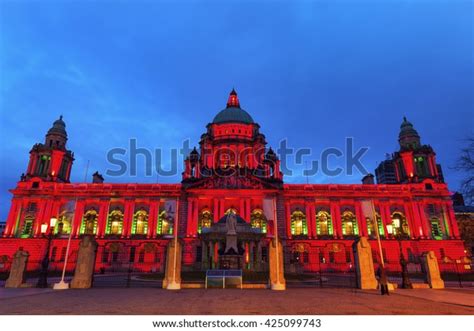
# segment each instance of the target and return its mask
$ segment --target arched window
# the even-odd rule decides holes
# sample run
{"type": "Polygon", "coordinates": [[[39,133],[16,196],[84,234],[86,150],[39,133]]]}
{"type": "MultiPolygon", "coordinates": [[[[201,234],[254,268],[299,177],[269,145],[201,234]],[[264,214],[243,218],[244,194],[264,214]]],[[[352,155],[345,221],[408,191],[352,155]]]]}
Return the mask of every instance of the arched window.
{"type": "Polygon", "coordinates": [[[443,238],[443,232],[441,226],[440,220],[436,217],[432,217],[430,220],[431,226],[431,230],[433,239],[440,240],[444,239],[443,238]]]}
{"type": "Polygon", "coordinates": [[[33,228],[34,219],[32,216],[28,216],[24,218],[23,228],[22,226],[20,237],[23,238],[27,238],[31,237],[33,228]]]}
{"type": "Polygon", "coordinates": [[[121,210],[117,209],[116,209],[109,213],[109,216],[106,231],[107,234],[116,235],[120,235],[122,234],[123,226],[123,220],[124,216],[121,210]]]}
{"type": "Polygon", "coordinates": [[[307,235],[308,233],[306,217],[304,213],[301,211],[297,210],[292,213],[291,218],[291,234],[296,236],[301,235],[307,235]]]}
{"type": "Polygon", "coordinates": [[[80,234],[96,234],[97,229],[97,225],[98,215],[97,211],[93,209],[90,209],[84,214],[81,226],[80,234]]]}
{"type": "MultiPolygon", "coordinates": [[[[375,238],[377,235],[375,231],[375,225],[372,218],[366,217],[367,230],[368,232],[369,237],[375,238]]],[[[379,214],[376,214],[378,231],[379,231],[379,236],[384,236],[384,231],[382,222],[381,218],[379,214]]]]}
{"type": "Polygon", "coordinates": [[[251,219],[250,223],[252,228],[256,228],[261,229],[262,233],[266,233],[267,231],[267,221],[265,216],[262,210],[260,209],[255,209],[251,214],[251,219]]]}
{"type": "Polygon", "coordinates": [[[66,211],[65,211],[61,213],[55,226],[54,233],[58,235],[66,234],[70,234],[71,228],[71,224],[70,220],[66,211]]]}
{"type": "Polygon", "coordinates": [[[198,225],[198,233],[201,233],[202,229],[205,228],[209,228],[211,227],[213,222],[212,219],[212,214],[208,209],[204,209],[200,214],[199,216],[198,225]]]}
{"type": "Polygon", "coordinates": [[[326,235],[333,235],[333,226],[331,216],[328,212],[324,211],[319,211],[316,215],[316,223],[317,235],[323,236],[326,235]]]}
{"type": "Polygon", "coordinates": [[[358,228],[356,218],[354,214],[350,211],[344,211],[342,215],[342,230],[343,236],[349,236],[358,235],[358,228]]]}
{"type": "Polygon", "coordinates": [[[143,235],[147,234],[148,230],[148,212],[145,210],[141,209],[136,212],[135,212],[133,220],[131,234],[143,235]]]}
{"type": "Polygon", "coordinates": [[[172,217],[168,216],[166,210],[162,210],[159,214],[157,228],[157,234],[162,235],[169,235],[173,234],[174,223],[174,219],[172,217]]]}
{"type": "Polygon", "coordinates": [[[415,156],[414,159],[416,168],[416,172],[419,177],[424,177],[429,176],[429,169],[427,161],[424,156],[415,156]]]}
{"type": "Polygon", "coordinates": [[[392,231],[394,236],[404,236],[409,235],[409,233],[408,224],[405,216],[400,212],[394,212],[392,215],[392,231]]]}

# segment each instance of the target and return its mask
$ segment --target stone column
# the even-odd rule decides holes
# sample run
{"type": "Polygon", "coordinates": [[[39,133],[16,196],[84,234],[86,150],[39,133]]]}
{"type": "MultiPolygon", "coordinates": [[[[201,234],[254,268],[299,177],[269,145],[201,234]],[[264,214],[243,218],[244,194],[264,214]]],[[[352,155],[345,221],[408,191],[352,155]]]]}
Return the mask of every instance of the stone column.
{"type": "Polygon", "coordinates": [[[269,247],[270,262],[269,266],[270,270],[269,275],[270,273],[270,288],[273,290],[286,290],[286,282],[284,276],[284,264],[282,244],[279,240],[278,244],[278,248],[275,239],[273,239],[270,244],[269,247]]]}
{"type": "Polygon", "coordinates": [[[330,205],[331,212],[331,216],[333,223],[334,236],[336,239],[341,238],[342,238],[342,226],[340,212],[340,207],[338,202],[331,202],[330,205]]]}
{"type": "Polygon", "coordinates": [[[131,230],[135,209],[135,201],[133,200],[128,200],[125,202],[124,215],[123,226],[122,233],[122,237],[129,238],[130,238],[131,230]]]}
{"type": "Polygon", "coordinates": [[[360,236],[364,237],[368,236],[367,222],[365,216],[362,211],[361,202],[356,200],[355,204],[356,220],[357,218],[358,227],[360,236]]]}
{"type": "Polygon", "coordinates": [[[193,204],[193,212],[191,222],[191,235],[195,236],[197,234],[199,218],[199,203],[198,199],[194,199],[193,204]]]}
{"type": "MultiPolygon", "coordinates": [[[[52,216],[56,216],[57,215],[53,215],[53,211],[54,205],[56,202],[52,200],[47,200],[46,203],[43,215],[40,219],[41,221],[36,225],[38,226],[36,235],[41,237],[41,224],[50,224],[50,220],[52,216]]],[[[48,225],[48,231],[49,231],[53,230],[49,228],[49,226],[48,225]]],[[[35,219],[38,220],[38,218],[35,219]]]]}
{"type": "Polygon", "coordinates": [[[247,213],[246,212],[246,200],[242,198],[241,197],[239,204],[239,210],[238,214],[247,222],[249,222],[249,221],[246,217],[247,213]]]}
{"type": "Polygon", "coordinates": [[[436,257],[433,251],[428,252],[423,254],[422,258],[423,262],[426,272],[426,277],[429,284],[431,288],[436,289],[444,289],[444,281],[441,279],[440,274],[438,262],[436,257]]]}
{"type": "Polygon", "coordinates": [[[206,241],[202,241],[202,269],[205,270],[209,269],[209,255],[208,257],[209,248],[208,244],[206,241]]]}
{"type": "Polygon", "coordinates": [[[172,240],[168,243],[167,250],[167,256],[166,263],[165,276],[163,280],[163,288],[170,290],[177,290],[181,288],[181,264],[182,248],[182,244],[178,241],[172,240]]]}
{"type": "Polygon", "coordinates": [[[186,232],[187,236],[191,236],[192,232],[192,226],[193,208],[193,199],[189,198],[188,197],[187,206],[187,228],[186,232]]]}
{"type": "MultiPolygon", "coordinates": [[[[34,225],[33,236],[38,238],[41,234],[41,226],[47,207],[47,202],[43,200],[41,200],[38,205],[38,211],[35,218],[34,225]]],[[[19,227],[18,232],[22,231],[23,226],[24,222],[24,217],[22,217],[19,223],[19,227]]],[[[27,205],[27,201],[24,201],[24,204],[23,209],[26,209],[27,205]]],[[[49,224],[49,220],[48,219],[47,224],[49,224]]]]}
{"type": "Polygon", "coordinates": [[[426,207],[424,202],[419,202],[418,205],[420,216],[421,223],[423,228],[424,236],[425,234],[426,239],[431,239],[432,236],[431,231],[431,225],[429,224],[429,220],[426,216],[426,207]]]}
{"type": "Polygon", "coordinates": [[[362,237],[357,240],[353,243],[354,251],[354,260],[356,268],[356,272],[358,288],[363,289],[377,289],[378,283],[375,276],[371,247],[368,241],[367,237],[362,237]]]}
{"type": "Polygon", "coordinates": [[[257,244],[256,265],[256,271],[262,271],[263,269],[261,263],[262,265],[262,246],[261,241],[258,241],[257,244]]]}
{"type": "Polygon", "coordinates": [[[414,220],[414,216],[412,215],[412,211],[407,201],[403,203],[405,214],[410,231],[410,239],[414,239],[417,235],[416,226],[414,220]]]}
{"type": "Polygon", "coordinates": [[[19,219],[22,209],[21,208],[21,200],[17,199],[18,198],[13,198],[12,201],[6,224],[6,228],[3,236],[6,237],[11,237],[13,236],[15,232],[15,228],[17,224],[17,220],[19,219]]]}
{"type": "Polygon", "coordinates": [[[108,220],[109,206],[109,201],[101,201],[99,209],[99,213],[97,223],[98,221],[97,233],[98,237],[103,238],[105,234],[106,229],[108,220]]]}
{"type": "Polygon", "coordinates": [[[29,253],[20,249],[13,254],[13,261],[11,267],[9,276],[5,284],[5,288],[17,288],[21,287],[24,282],[24,273],[26,268],[26,264],[29,256],[29,253]]]}
{"type": "Polygon", "coordinates": [[[97,244],[95,240],[93,235],[85,235],[80,242],[79,247],[77,258],[76,266],[74,276],[71,282],[71,288],[79,288],[83,289],[92,287],[95,262],[97,250],[97,244]]]}
{"type": "Polygon", "coordinates": [[[422,227],[418,208],[416,202],[412,201],[410,205],[414,219],[416,233],[415,236],[417,238],[424,239],[423,227],[422,227]]]}
{"type": "Polygon", "coordinates": [[[310,206],[308,202],[305,202],[305,211],[307,223],[308,237],[308,238],[312,238],[313,236],[313,226],[312,215],[310,206]]]}
{"type": "Polygon", "coordinates": [[[287,238],[290,239],[292,238],[291,229],[291,207],[289,202],[285,203],[285,214],[286,216],[285,223],[287,231],[287,238]]]}
{"type": "Polygon", "coordinates": [[[454,211],[453,207],[452,202],[447,202],[446,201],[445,206],[447,213],[448,219],[451,221],[449,222],[450,226],[452,235],[455,239],[460,239],[460,235],[457,221],[455,217],[454,211]]]}
{"type": "Polygon", "coordinates": [[[153,200],[151,200],[149,206],[149,212],[148,225],[147,238],[152,238],[154,233],[155,234],[156,234],[156,230],[157,224],[156,225],[157,220],[158,210],[157,201],[153,200]]]}
{"type": "Polygon", "coordinates": [[[214,203],[213,214],[214,223],[218,222],[220,214],[219,213],[219,202],[217,198],[214,198],[213,203],[214,203]]]}
{"type": "Polygon", "coordinates": [[[313,226],[312,224],[313,238],[316,239],[317,239],[318,235],[317,232],[317,228],[316,211],[316,207],[313,200],[310,206],[311,213],[312,219],[313,226]]]}
{"type": "Polygon", "coordinates": [[[256,262],[254,258],[256,254],[255,255],[256,243],[253,241],[252,240],[249,244],[249,256],[250,266],[251,270],[255,271],[256,267],[256,262]]]}
{"type": "Polygon", "coordinates": [[[213,241],[209,241],[208,243],[209,255],[209,269],[214,269],[214,245],[213,241]]]}
{"type": "Polygon", "coordinates": [[[72,233],[73,237],[78,237],[80,233],[79,234],[80,230],[83,216],[84,212],[84,201],[80,200],[77,200],[75,207],[73,218],[73,226],[72,233]]]}
{"type": "Polygon", "coordinates": [[[219,212],[220,216],[224,216],[225,212],[225,206],[224,199],[219,199],[219,212]]]}
{"type": "Polygon", "coordinates": [[[246,214],[245,212],[246,221],[250,223],[251,213],[251,200],[249,198],[245,199],[246,203],[245,202],[246,208],[246,214]]]}

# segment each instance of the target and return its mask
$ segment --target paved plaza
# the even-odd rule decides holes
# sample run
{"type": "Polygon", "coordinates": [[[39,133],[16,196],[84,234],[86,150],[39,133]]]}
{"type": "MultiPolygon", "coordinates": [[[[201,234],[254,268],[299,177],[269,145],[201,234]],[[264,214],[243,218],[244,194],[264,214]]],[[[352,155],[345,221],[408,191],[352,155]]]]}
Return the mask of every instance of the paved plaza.
{"type": "Polygon", "coordinates": [[[121,289],[99,289],[58,291],[31,288],[33,289],[0,289],[0,314],[205,314],[314,314],[318,315],[333,314],[463,314],[474,315],[474,289],[422,290],[398,290],[390,296],[381,296],[377,291],[364,291],[352,289],[336,289],[294,288],[281,292],[266,290],[253,290],[187,289],[174,292],[160,289],[141,288],[121,289]]]}

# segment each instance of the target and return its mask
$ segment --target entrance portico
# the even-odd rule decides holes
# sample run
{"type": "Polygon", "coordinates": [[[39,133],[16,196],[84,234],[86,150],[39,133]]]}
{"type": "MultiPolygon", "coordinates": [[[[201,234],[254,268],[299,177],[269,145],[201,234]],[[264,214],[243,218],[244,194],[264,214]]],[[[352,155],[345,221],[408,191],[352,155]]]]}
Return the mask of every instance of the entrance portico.
{"type": "Polygon", "coordinates": [[[202,257],[201,270],[214,269],[238,269],[254,271],[264,271],[268,270],[268,260],[262,258],[267,256],[268,248],[268,243],[266,239],[266,235],[261,228],[254,228],[240,216],[234,212],[230,212],[208,228],[203,228],[200,236],[202,248],[202,257]]]}

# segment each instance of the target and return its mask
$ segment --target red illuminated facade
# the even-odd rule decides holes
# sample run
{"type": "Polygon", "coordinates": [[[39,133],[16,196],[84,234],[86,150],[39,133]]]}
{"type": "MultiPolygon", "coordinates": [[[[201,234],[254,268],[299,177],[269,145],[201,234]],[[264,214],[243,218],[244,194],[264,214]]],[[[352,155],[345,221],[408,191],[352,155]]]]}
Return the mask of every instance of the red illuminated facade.
{"type": "MultiPolygon", "coordinates": [[[[439,258],[462,259],[465,255],[447,185],[439,178],[433,149],[420,145],[420,138],[410,123],[404,120],[399,137],[400,151],[393,155],[399,184],[387,185],[361,184],[285,184],[278,157],[267,145],[259,126],[241,106],[235,90],[230,93],[226,108],[217,114],[201,137],[199,149],[194,149],[186,160],[181,184],[122,184],[104,183],[96,173],[94,183],[69,183],[74,154],[66,148],[67,136],[64,121],[60,117],[48,132],[44,143],[33,145],[27,170],[11,193],[13,197],[5,231],[0,243],[5,269],[18,247],[29,252],[31,261],[40,261],[45,253],[47,241],[41,233],[41,225],[48,223],[51,217],[58,217],[51,248],[51,268],[62,268],[68,237],[72,233],[71,262],[75,254],[82,234],[94,234],[99,244],[96,262],[96,270],[112,268],[121,255],[137,263],[137,267],[147,271],[163,270],[167,244],[173,235],[173,223],[178,221],[178,234],[183,243],[183,270],[200,270],[219,267],[218,257],[223,242],[209,231],[230,212],[236,213],[248,228],[247,234],[239,239],[245,262],[242,267],[251,270],[266,271],[268,263],[268,244],[276,229],[284,246],[285,270],[289,272],[316,271],[322,268],[340,270],[350,269],[353,261],[351,245],[358,236],[370,237],[375,261],[380,261],[375,230],[380,234],[385,262],[390,270],[399,270],[399,244],[409,261],[432,249],[439,258]],[[363,213],[363,200],[373,200],[379,221],[377,226],[363,213]],[[275,201],[276,221],[265,217],[262,201],[269,198],[275,201]],[[173,200],[177,210],[175,218],[169,218],[167,206],[173,200]]],[[[40,264],[28,263],[28,270],[38,269],[40,264]]],[[[68,268],[75,268],[72,261],[68,268]]]]}

